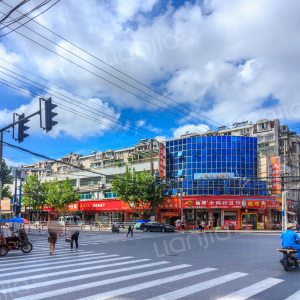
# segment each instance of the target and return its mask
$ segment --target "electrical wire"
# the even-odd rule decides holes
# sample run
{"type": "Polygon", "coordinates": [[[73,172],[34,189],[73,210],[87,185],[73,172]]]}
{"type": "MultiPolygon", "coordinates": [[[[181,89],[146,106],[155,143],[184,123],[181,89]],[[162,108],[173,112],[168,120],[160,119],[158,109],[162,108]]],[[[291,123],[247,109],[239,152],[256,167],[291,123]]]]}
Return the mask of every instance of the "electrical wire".
{"type": "MultiPolygon", "coordinates": [[[[127,131],[121,129],[117,127],[111,125],[107,125],[107,123],[105,123],[94,118],[90,116],[86,115],[71,108],[67,107],[69,110],[70,108],[70,112],[81,116],[101,124],[105,125],[105,127],[109,127],[121,132],[137,137],[141,138],[145,138],[137,135],[127,131]]],[[[0,82],[1,83],[6,85],[10,87],[20,91],[26,94],[29,94],[19,89],[13,87],[9,85],[2,82],[0,82]]],[[[34,95],[39,97],[43,97],[43,96],[31,91],[29,92],[34,95]]],[[[0,78],[1,79],[12,84],[16,86],[15,84],[8,81],[2,78],[0,78]]],[[[60,103],[57,103],[58,106],[66,107],[60,103]]]]}
{"type": "MultiPolygon", "coordinates": [[[[10,25],[11,25],[17,22],[19,23],[19,21],[26,17],[31,14],[38,9],[52,1],[53,0],[47,0],[35,7],[34,9],[27,13],[9,22],[6,22],[9,24],[1,28],[0,29],[1,30],[2,30],[10,25]]],[[[5,36],[18,29],[31,21],[47,11],[59,2],[61,0],[59,0],[53,4],[45,10],[40,13],[27,21],[16,28],[0,36],[1,37],[5,36]]],[[[19,8],[21,3],[22,3],[22,5],[30,1],[31,0],[26,0],[22,2],[14,8],[2,19],[3,21],[8,18],[13,11],[16,11],[20,13],[22,13],[17,10],[17,8],[19,8]]],[[[3,23],[0,19],[0,24],[3,23]]],[[[7,5],[7,4],[3,2],[3,3],[7,5]]]]}
{"type": "MultiPolygon", "coordinates": [[[[75,93],[70,91],[43,78],[31,72],[16,65],[0,57],[0,59],[13,66],[32,75],[49,83],[67,92],[84,100],[88,100],[87,99],[75,93]]],[[[21,75],[6,68],[2,66],[0,66],[2,68],[3,68],[8,71],[19,76],[31,81],[31,80],[21,75]]],[[[98,106],[107,110],[111,111],[109,108],[102,104],[92,103],[98,106]]],[[[133,119],[132,119],[122,114],[119,115],[121,116],[136,123],[138,121],[133,119]]],[[[148,128],[148,126],[144,126],[142,127],[148,128]]],[[[42,86],[41,84],[37,83],[38,84],[42,86]]],[[[32,82],[34,82],[33,80],[32,82]]]]}
{"type": "MultiPolygon", "coordinates": [[[[116,71],[123,75],[124,75],[134,81],[149,89],[159,95],[179,105],[184,108],[201,116],[213,122],[222,126],[224,126],[222,124],[207,117],[197,112],[178,102],[150,87],[138,80],[123,72],[109,64],[95,56],[78,46],[49,29],[45,26],[41,24],[36,21],[34,21],[35,23],[65,41],[80,50],[94,58],[116,71]]],[[[3,3],[9,6],[8,4],[3,1],[3,3]]]]}
{"type": "MultiPolygon", "coordinates": [[[[97,74],[82,66],[59,54],[43,45],[39,43],[19,32],[15,31],[18,34],[47,50],[60,57],[82,69],[113,85],[122,90],[148,103],[159,108],[176,116],[187,121],[203,128],[208,129],[204,126],[196,123],[187,118],[181,116],[150,101],[128,90],[97,74]]],[[[93,66],[108,74],[113,77],[135,89],[150,97],[151,97],[164,104],[171,107],[176,110],[187,115],[188,114],[168,104],[149,94],[141,90],[121,79],[115,76],[93,64],[77,55],[66,49],[40,34],[26,26],[24,27],[40,36],[51,43],[59,47],[73,55],[93,66]]],[[[192,117],[203,123],[213,127],[212,125],[194,117],[192,117]]],[[[4,13],[0,11],[0,13],[4,13]]]]}
{"type": "MultiPolygon", "coordinates": [[[[93,108],[93,107],[87,105],[67,96],[53,90],[42,85],[27,78],[25,79],[40,85],[40,86],[47,88],[46,89],[56,93],[73,101],[91,109],[95,110],[96,112],[90,111],[91,112],[111,121],[113,120],[95,113],[98,112],[116,120],[118,120],[113,122],[115,122],[119,125],[118,121],[119,122],[123,124],[119,124],[125,127],[129,127],[131,130],[131,126],[127,124],[127,122],[118,119],[118,118],[111,116],[93,108]]],[[[35,88],[52,96],[67,102],[71,104],[80,107],[74,103],[52,94],[48,92],[30,84],[10,75],[2,71],[0,71],[2,73],[8,76],[35,88]]],[[[134,126],[132,127],[137,129],[135,130],[141,133],[146,134],[152,136],[153,136],[152,132],[143,129],[138,127],[139,126],[134,126]]],[[[20,76],[23,77],[24,79],[24,76],[20,76]]],[[[86,99],[85,99],[85,100],[89,101],[86,99]]]]}

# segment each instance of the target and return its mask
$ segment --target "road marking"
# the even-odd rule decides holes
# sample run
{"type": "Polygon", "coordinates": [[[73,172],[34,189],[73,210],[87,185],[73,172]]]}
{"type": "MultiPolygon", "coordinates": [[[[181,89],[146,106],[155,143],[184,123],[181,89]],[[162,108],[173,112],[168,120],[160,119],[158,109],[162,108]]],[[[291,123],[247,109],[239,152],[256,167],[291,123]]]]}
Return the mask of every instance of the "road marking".
{"type": "Polygon", "coordinates": [[[111,291],[79,299],[77,300],[100,300],[107,299],[115,297],[134,292],[142,290],[167,283],[169,283],[198,275],[217,270],[218,269],[212,268],[204,268],[206,269],[202,269],[172,276],[169,276],[169,277],[156,280],[150,281],[143,283],[111,291]]]}
{"type": "MultiPolygon", "coordinates": [[[[10,262],[3,264],[1,262],[1,268],[7,265],[17,265],[24,264],[23,260],[24,261],[29,261],[30,263],[35,262],[42,262],[46,260],[53,259],[54,259],[54,256],[50,256],[48,255],[46,256],[44,255],[40,257],[35,256],[34,258],[25,258],[16,260],[14,259],[10,259],[14,261],[13,264],[10,262]]],[[[60,260],[62,259],[69,258],[69,256],[74,256],[74,253],[76,256],[76,252],[73,251],[73,253],[69,252],[65,254],[55,255],[55,258],[56,260],[60,260]],[[56,257],[61,257],[59,258],[56,259],[56,257]]],[[[94,252],[84,252],[88,254],[87,255],[91,255],[94,252]]],[[[84,254],[80,253],[80,257],[87,256],[84,254]]],[[[101,253],[104,254],[106,253],[101,253]]],[[[78,252],[77,254],[79,254],[78,252]]]]}
{"type": "Polygon", "coordinates": [[[38,279],[42,278],[46,278],[54,276],[58,276],[66,274],[75,273],[86,271],[90,271],[93,270],[106,268],[111,267],[120,266],[137,263],[141,263],[152,260],[150,259],[141,259],[139,260],[135,260],[123,262],[109,264],[100,266],[98,265],[91,267],[79,268],[62,271],[49,273],[45,274],[41,274],[24,277],[17,278],[5,280],[1,280],[0,286],[3,285],[12,283],[38,279]]]}
{"type": "MultiPolygon", "coordinates": [[[[31,268],[27,270],[23,271],[10,272],[9,275],[9,276],[17,275],[20,274],[24,274],[42,271],[49,270],[53,270],[53,266],[49,266],[51,267],[48,267],[32,269],[31,268]]],[[[81,265],[93,264],[101,262],[113,261],[117,260],[121,260],[130,258],[134,258],[130,256],[127,257],[123,257],[113,258],[106,259],[96,260],[89,262],[77,263],[76,261],[76,268],[81,265]]],[[[56,269],[61,268],[66,268],[70,267],[70,268],[74,267],[74,261],[73,259],[71,264],[65,264],[57,266],[55,266],[56,269]]],[[[0,277],[7,277],[8,275],[6,274],[0,274],[0,277]]],[[[113,256],[118,256],[116,255],[110,255],[113,256]]]]}
{"type": "MultiPolygon", "coordinates": [[[[44,258],[50,257],[49,253],[33,254],[29,254],[31,253],[26,254],[22,252],[22,254],[20,253],[16,253],[5,257],[5,260],[4,258],[0,258],[6,261],[12,261],[16,262],[20,261],[27,260],[35,259],[41,257],[46,257],[44,258]],[[27,258],[30,257],[32,258],[27,258]]],[[[70,254],[70,251],[63,251],[63,253],[59,253],[56,255],[54,256],[56,257],[64,255],[70,254]]],[[[93,253],[93,251],[88,252],[84,250],[78,250],[77,252],[82,252],[89,253],[93,253]]],[[[75,254],[76,252],[73,251],[75,254]]],[[[1,265],[2,267],[2,264],[1,265]]]]}
{"type": "Polygon", "coordinates": [[[298,291],[289,297],[284,300],[299,300],[300,298],[300,290],[298,291]]]}
{"type": "Polygon", "coordinates": [[[225,296],[218,299],[216,300],[242,300],[247,299],[267,289],[284,281],[284,280],[273,278],[268,278],[250,286],[237,291],[225,296]]]}
{"type": "MultiPolygon", "coordinates": [[[[13,299],[16,300],[37,300],[60,295],[70,293],[77,291],[84,290],[88,288],[92,288],[110,284],[114,283],[128,280],[136,278],[139,278],[156,274],[172,271],[177,270],[183,268],[189,267],[192,265],[183,264],[171,267],[140,273],[127,275],[104,280],[90,283],[81,285],[74,286],[66,288],[51,291],[32,295],[13,299]]],[[[98,296],[97,298],[94,299],[98,299],[98,296]]]]}
{"type": "MultiPolygon", "coordinates": [[[[162,300],[171,299],[173,300],[188,296],[196,293],[213,287],[242,277],[247,275],[249,274],[236,272],[237,273],[233,273],[226,275],[210,280],[202,282],[201,283],[190,286],[168,293],[155,297],[148,299],[149,300],[162,300]]],[[[237,299],[235,300],[241,300],[245,298],[227,298],[231,300],[237,299]]]]}
{"type": "Polygon", "coordinates": [[[83,279],[96,277],[99,276],[103,276],[109,274],[113,274],[134,270],[157,266],[165,264],[167,264],[170,262],[163,261],[159,262],[129,267],[99,272],[88,274],[81,275],[67,278],[62,278],[50,281],[47,281],[34,284],[27,284],[23,286],[19,286],[17,287],[0,290],[0,293],[4,294],[7,293],[25,290],[48,286],[61,283],[70,282],[83,279]]]}
{"type": "MultiPolygon", "coordinates": [[[[19,254],[21,253],[17,252],[19,253],[11,253],[10,251],[8,255],[11,256],[16,257],[21,256],[19,257],[23,256],[21,257],[28,256],[32,256],[36,254],[41,255],[41,254],[46,255],[48,254],[49,256],[49,252],[46,252],[49,251],[49,249],[47,249],[47,251],[32,251],[31,252],[26,254],[26,253],[19,254]]],[[[68,251],[66,250],[59,250],[55,251],[55,253],[65,253],[68,251]]],[[[83,250],[78,250],[81,251],[85,251],[83,250]]],[[[14,251],[16,250],[11,250],[14,251]]]]}
{"type": "MultiPolygon", "coordinates": [[[[94,259],[100,256],[100,258],[115,257],[120,255],[103,255],[103,253],[98,253],[100,254],[85,254],[80,256],[80,258],[76,258],[76,262],[78,261],[82,261],[87,260],[94,259]],[[86,258],[81,258],[81,257],[85,257],[86,258]]],[[[58,259],[54,261],[47,263],[30,264],[31,269],[33,267],[45,266],[50,265],[61,264],[61,262],[57,262],[55,261],[60,260],[63,258],[58,258],[58,259]]],[[[23,266],[5,268],[1,268],[1,271],[9,271],[18,269],[22,268],[26,268],[28,267],[23,264],[23,266]]],[[[69,260],[65,260],[64,263],[74,262],[74,258],[73,258],[69,260]]]]}

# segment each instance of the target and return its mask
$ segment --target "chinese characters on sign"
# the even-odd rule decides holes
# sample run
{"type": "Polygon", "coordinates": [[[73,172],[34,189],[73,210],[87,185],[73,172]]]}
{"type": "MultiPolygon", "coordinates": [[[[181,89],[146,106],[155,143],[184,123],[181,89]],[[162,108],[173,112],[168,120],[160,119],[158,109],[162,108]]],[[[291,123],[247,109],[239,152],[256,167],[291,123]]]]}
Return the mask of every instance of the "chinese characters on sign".
{"type": "Polygon", "coordinates": [[[164,146],[161,142],[159,148],[160,148],[159,153],[159,173],[161,178],[165,177],[164,176],[164,146]]]}
{"type": "Polygon", "coordinates": [[[279,201],[263,200],[249,201],[248,199],[246,207],[249,208],[269,208],[278,209],[280,205],[279,201]]]}
{"type": "Polygon", "coordinates": [[[194,179],[226,179],[233,178],[235,177],[234,173],[194,173],[194,179]]]}
{"type": "Polygon", "coordinates": [[[272,160],[272,194],[280,194],[280,189],[281,185],[280,180],[280,157],[273,157],[272,160]]]}
{"type": "Polygon", "coordinates": [[[183,202],[183,208],[242,208],[242,200],[211,200],[207,201],[203,200],[189,200],[183,202]]]}

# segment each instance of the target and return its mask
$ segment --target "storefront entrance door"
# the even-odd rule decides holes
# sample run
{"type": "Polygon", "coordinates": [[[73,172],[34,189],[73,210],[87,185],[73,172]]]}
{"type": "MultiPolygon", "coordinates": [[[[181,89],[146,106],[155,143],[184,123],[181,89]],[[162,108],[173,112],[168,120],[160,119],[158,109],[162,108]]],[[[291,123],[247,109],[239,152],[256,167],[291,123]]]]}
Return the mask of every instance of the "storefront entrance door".
{"type": "Polygon", "coordinates": [[[217,211],[214,211],[213,216],[213,227],[217,227],[219,225],[220,227],[221,223],[221,212],[219,211],[215,212],[217,211]]]}

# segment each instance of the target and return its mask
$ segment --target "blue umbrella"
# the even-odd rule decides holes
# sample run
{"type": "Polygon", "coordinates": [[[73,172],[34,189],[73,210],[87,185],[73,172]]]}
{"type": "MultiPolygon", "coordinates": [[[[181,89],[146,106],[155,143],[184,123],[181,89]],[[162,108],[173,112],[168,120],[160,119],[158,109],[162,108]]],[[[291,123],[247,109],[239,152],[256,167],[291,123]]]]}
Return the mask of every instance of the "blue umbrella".
{"type": "Polygon", "coordinates": [[[8,222],[8,220],[2,219],[0,219],[0,222],[8,222]]]}
{"type": "Polygon", "coordinates": [[[6,221],[6,222],[19,223],[24,223],[24,220],[21,218],[17,217],[12,219],[6,221]]]}

